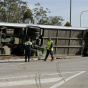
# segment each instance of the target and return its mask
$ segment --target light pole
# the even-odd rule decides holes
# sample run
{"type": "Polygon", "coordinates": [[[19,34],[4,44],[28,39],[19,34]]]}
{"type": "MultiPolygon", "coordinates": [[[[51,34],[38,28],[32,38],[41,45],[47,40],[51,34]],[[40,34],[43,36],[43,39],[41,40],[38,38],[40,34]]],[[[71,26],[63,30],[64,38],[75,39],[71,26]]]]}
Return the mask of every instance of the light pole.
{"type": "Polygon", "coordinates": [[[82,11],[80,15],[80,28],[81,26],[81,19],[82,13],[87,12],[88,10],[84,10],[86,11],[82,11]]]}
{"type": "Polygon", "coordinates": [[[71,8],[72,0],[70,0],[70,25],[71,23],[71,8]]]}

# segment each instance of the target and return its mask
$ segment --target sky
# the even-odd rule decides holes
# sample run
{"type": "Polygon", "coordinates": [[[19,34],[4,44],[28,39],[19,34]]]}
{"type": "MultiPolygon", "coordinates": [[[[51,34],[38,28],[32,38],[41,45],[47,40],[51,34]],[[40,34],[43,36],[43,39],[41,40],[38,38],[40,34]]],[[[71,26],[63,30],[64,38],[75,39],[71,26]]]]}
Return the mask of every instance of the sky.
{"type": "MultiPolygon", "coordinates": [[[[27,3],[29,8],[32,10],[33,9],[35,4],[40,3],[40,5],[45,9],[47,8],[52,12],[47,15],[49,16],[60,16],[65,20],[61,23],[64,23],[62,24],[63,26],[66,22],[70,22],[70,0],[21,0],[27,2],[29,3],[27,3]]],[[[88,0],[71,0],[72,4],[71,5],[71,25],[74,27],[80,27],[80,19],[81,21],[81,27],[88,27],[88,0]],[[84,11],[86,12],[83,12],[84,11]]]]}

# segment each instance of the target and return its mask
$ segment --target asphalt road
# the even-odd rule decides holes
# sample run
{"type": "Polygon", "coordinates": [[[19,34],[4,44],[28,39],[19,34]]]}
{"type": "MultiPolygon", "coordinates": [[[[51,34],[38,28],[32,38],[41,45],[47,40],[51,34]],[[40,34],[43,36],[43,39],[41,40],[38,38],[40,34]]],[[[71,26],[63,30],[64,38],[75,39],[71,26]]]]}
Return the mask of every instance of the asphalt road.
{"type": "Polygon", "coordinates": [[[32,60],[29,62],[24,62],[24,59],[12,59],[8,61],[9,60],[5,60],[1,59],[0,62],[0,88],[87,88],[88,86],[88,57],[70,57],[66,59],[58,59],[53,61],[47,60],[46,62],[42,60],[32,60]]]}

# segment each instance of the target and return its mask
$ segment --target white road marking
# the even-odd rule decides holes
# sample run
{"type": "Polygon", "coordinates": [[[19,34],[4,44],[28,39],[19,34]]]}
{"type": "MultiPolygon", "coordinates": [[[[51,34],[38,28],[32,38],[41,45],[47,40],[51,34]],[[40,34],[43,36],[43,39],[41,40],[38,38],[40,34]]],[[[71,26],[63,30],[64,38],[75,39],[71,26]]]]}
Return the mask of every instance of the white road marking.
{"type": "MultiPolygon", "coordinates": [[[[0,80],[4,79],[8,79],[21,78],[26,78],[35,77],[35,75],[32,75],[28,76],[22,76],[16,77],[18,76],[14,77],[16,76],[12,77],[10,77],[0,78],[0,80]]],[[[51,74],[44,74],[40,76],[47,76],[50,75],[48,76],[53,75],[58,75],[58,73],[55,73],[51,74]]],[[[71,73],[74,73],[79,72],[81,71],[76,71],[72,72],[65,72],[61,73],[64,74],[69,73],[67,74],[71,73]]]]}
{"type": "Polygon", "coordinates": [[[7,79],[7,80],[12,79],[23,78],[30,78],[35,76],[36,75],[33,75],[29,76],[24,76],[14,77],[16,76],[12,77],[0,78],[0,80],[7,79]]]}
{"type": "MultiPolygon", "coordinates": [[[[74,73],[79,72],[81,71],[76,71],[72,72],[63,72],[60,74],[64,74],[69,73],[67,74],[71,73],[74,73]]],[[[43,76],[48,75],[57,75],[59,73],[55,73],[51,74],[43,74],[43,76]]]]}
{"type": "MultiPolygon", "coordinates": [[[[16,77],[18,76],[14,77],[16,76],[12,77],[10,77],[0,78],[0,80],[5,79],[9,80],[9,79],[22,78],[28,78],[35,77],[35,75],[31,75],[29,76],[22,76],[16,77]]],[[[44,74],[40,76],[47,76],[58,75],[58,73],[54,73],[52,74],[44,74]]],[[[65,72],[61,73],[64,74],[69,73],[67,74],[71,73],[74,73],[79,72],[81,71],[76,71],[72,72],[65,72]]]]}
{"type": "MultiPolygon", "coordinates": [[[[36,84],[35,80],[27,80],[29,79],[25,80],[13,81],[10,81],[0,82],[0,87],[4,87],[13,86],[28,85],[32,84],[36,84]]],[[[87,71],[76,71],[74,72],[64,72],[61,74],[70,73],[74,73],[78,72],[78,73],[66,79],[65,78],[65,82],[63,81],[62,81],[58,83],[53,86],[49,87],[52,88],[56,88],[61,85],[65,83],[67,81],[68,81],[73,78],[87,71]]],[[[62,77],[57,77],[59,78],[48,78],[40,79],[41,81],[41,83],[49,83],[56,82],[62,79],[62,77]]],[[[0,80],[5,79],[9,80],[10,79],[18,78],[31,77],[35,77],[35,75],[30,75],[32,76],[24,76],[16,77],[4,78],[0,78],[0,80]]],[[[54,73],[52,74],[44,74],[40,76],[49,75],[55,75],[58,73],[54,73]]]]}
{"type": "MultiPolygon", "coordinates": [[[[15,81],[7,82],[9,81],[4,82],[0,82],[0,87],[5,87],[12,86],[16,86],[25,85],[36,84],[35,80],[22,80],[20,81],[15,81]]],[[[47,83],[56,82],[62,79],[61,77],[59,78],[51,78],[41,79],[41,83],[47,83]]]]}
{"type": "Polygon", "coordinates": [[[66,79],[64,80],[66,81],[62,81],[50,87],[51,88],[56,88],[68,81],[75,77],[79,76],[77,75],[81,75],[81,74],[86,72],[87,71],[82,71],[66,79]]]}

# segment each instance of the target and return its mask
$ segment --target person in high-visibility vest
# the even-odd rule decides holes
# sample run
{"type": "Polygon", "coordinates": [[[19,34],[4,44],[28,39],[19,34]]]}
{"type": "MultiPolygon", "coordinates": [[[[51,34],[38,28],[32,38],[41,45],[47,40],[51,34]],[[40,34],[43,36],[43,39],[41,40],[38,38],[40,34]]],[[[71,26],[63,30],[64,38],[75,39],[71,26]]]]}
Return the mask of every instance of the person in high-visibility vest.
{"type": "Polygon", "coordinates": [[[30,42],[30,38],[28,38],[24,45],[25,45],[25,62],[27,62],[27,57],[28,59],[28,63],[30,60],[31,54],[32,42],[30,42]]]}
{"type": "Polygon", "coordinates": [[[52,59],[51,60],[52,62],[54,60],[53,53],[53,42],[49,36],[48,40],[47,45],[46,49],[47,47],[47,51],[44,61],[46,61],[49,54],[50,52],[51,56],[52,59]]]}

